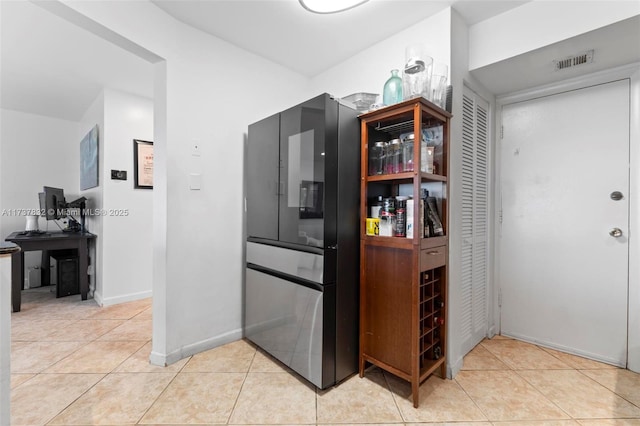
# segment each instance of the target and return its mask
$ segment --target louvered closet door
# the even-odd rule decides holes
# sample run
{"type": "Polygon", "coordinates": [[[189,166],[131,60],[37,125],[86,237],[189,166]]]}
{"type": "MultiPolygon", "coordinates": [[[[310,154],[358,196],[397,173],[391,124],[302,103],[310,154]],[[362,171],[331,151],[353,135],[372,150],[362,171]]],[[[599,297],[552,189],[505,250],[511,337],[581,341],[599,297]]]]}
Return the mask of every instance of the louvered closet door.
{"type": "Polygon", "coordinates": [[[488,189],[488,118],[489,104],[465,86],[463,96],[462,184],[462,271],[461,275],[462,315],[462,345],[463,353],[467,353],[486,336],[488,327],[487,301],[488,219],[489,198],[488,189]]]}

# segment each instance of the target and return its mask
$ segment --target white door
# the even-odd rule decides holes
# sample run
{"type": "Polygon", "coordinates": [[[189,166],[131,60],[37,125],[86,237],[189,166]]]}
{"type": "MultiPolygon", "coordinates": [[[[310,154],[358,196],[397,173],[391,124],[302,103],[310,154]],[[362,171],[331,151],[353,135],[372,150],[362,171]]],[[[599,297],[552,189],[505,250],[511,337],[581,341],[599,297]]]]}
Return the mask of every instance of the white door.
{"type": "Polygon", "coordinates": [[[627,355],[629,163],[629,79],[613,82],[504,106],[502,113],[503,135],[499,143],[501,170],[500,182],[502,218],[499,243],[499,277],[501,289],[501,330],[503,334],[621,366],[626,366],[627,355]],[[622,194],[621,200],[614,200],[615,190],[622,194]]]}
{"type": "Polygon", "coordinates": [[[489,133],[488,129],[489,103],[465,86],[463,90],[463,129],[461,145],[462,156],[461,191],[462,192],[460,233],[462,240],[460,255],[461,267],[460,290],[460,336],[462,353],[465,354],[475,347],[488,333],[487,296],[488,269],[489,197],[488,185],[489,179],[489,133]]]}

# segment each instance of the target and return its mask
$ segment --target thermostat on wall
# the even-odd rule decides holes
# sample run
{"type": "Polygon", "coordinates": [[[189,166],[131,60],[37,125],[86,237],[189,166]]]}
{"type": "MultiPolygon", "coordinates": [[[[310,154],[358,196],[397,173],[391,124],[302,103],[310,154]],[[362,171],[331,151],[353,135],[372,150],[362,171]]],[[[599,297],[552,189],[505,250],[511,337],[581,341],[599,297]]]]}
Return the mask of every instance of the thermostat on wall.
{"type": "Polygon", "coordinates": [[[127,180],[127,171],[113,170],[111,170],[111,179],[114,180],[127,180]]]}

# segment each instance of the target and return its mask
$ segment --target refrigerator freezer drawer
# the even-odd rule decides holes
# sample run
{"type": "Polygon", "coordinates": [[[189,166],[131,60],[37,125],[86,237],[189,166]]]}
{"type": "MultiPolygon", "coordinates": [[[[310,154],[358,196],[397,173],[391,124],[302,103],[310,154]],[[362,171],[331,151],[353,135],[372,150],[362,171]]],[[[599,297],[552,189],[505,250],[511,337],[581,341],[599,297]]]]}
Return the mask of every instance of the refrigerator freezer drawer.
{"type": "Polygon", "coordinates": [[[318,387],[322,388],[323,334],[323,292],[316,290],[261,272],[247,268],[246,273],[246,288],[245,335],[250,340],[318,387]]]}
{"type": "Polygon", "coordinates": [[[323,283],[323,279],[324,257],[321,255],[264,244],[252,242],[247,242],[246,261],[276,271],[321,284],[323,283]]]}

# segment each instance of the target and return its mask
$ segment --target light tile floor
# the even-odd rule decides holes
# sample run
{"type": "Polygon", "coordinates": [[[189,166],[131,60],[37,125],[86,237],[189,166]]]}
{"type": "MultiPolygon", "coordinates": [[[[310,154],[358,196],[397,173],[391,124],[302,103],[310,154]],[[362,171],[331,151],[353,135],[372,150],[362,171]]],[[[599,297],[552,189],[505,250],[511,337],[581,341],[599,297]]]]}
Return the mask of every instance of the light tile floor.
{"type": "Polygon", "coordinates": [[[412,408],[409,384],[376,368],[370,368],[363,379],[353,376],[338,386],[327,390],[318,390],[245,340],[239,341],[190,357],[165,368],[150,365],[148,359],[151,348],[151,299],[103,308],[74,296],[57,299],[47,288],[24,291],[22,312],[12,314],[12,425],[184,425],[188,424],[285,425],[361,425],[552,426],[640,426],[640,375],[593,361],[501,337],[483,341],[465,357],[463,370],[452,381],[431,377],[421,387],[419,409],[412,408]]]}

